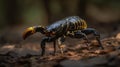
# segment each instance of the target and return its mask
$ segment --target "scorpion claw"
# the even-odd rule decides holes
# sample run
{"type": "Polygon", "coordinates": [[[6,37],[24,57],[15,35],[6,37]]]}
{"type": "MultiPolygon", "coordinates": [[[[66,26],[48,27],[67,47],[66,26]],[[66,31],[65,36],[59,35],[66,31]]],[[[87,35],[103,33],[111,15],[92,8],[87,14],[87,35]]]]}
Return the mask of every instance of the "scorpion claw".
{"type": "Polygon", "coordinates": [[[44,27],[40,26],[32,26],[34,27],[30,27],[25,30],[23,34],[23,39],[25,39],[31,35],[37,32],[42,32],[40,33],[45,34],[47,32],[44,27]]]}
{"type": "Polygon", "coordinates": [[[35,33],[35,31],[34,27],[30,27],[26,29],[23,34],[23,38],[24,40],[31,35],[35,33]]]}

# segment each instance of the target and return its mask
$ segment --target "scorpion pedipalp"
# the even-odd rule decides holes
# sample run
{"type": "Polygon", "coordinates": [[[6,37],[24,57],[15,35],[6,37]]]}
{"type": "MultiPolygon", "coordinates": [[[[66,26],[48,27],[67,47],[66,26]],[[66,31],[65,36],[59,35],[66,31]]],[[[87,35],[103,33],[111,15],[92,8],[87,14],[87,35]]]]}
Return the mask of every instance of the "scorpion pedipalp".
{"type": "Polygon", "coordinates": [[[25,39],[31,35],[37,32],[41,32],[43,34],[47,33],[47,32],[44,27],[40,26],[32,26],[34,27],[30,27],[25,30],[23,34],[23,39],[25,39]]]}

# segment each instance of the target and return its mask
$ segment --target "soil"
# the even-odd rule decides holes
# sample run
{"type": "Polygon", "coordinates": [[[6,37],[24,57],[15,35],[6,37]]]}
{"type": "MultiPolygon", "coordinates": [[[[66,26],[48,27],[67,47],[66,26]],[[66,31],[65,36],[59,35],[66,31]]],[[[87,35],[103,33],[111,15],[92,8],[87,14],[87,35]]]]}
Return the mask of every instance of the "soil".
{"type": "MultiPolygon", "coordinates": [[[[118,26],[117,30],[112,29],[108,27],[105,25],[104,24],[102,28],[99,24],[98,26],[96,25],[97,30],[102,33],[101,40],[102,46],[103,44],[104,49],[102,49],[100,48],[98,43],[97,42],[94,38],[89,37],[90,42],[88,48],[86,45],[85,40],[81,39],[77,39],[67,38],[66,39],[64,47],[64,54],[62,54],[61,55],[60,50],[57,46],[57,52],[54,56],[53,51],[53,43],[48,43],[47,42],[45,50],[46,48],[45,56],[40,56],[41,52],[40,42],[42,37],[44,37],[44,35],[39,35],[41,34],[37,33],[31,36],[25,40],[23,40],[21,35],[25,27],[24,26],[22,27],[14,27],[6,29],[3,33],[0,33],[0,67],[120,67],[120,63],[119,65],[120,59],[120,27],[118,26]],[[8,35],[8,33],[9,29],[10,31],[8,35]],[[104,27],[106,26],[106,30],[104,27]],[[20,29],[17,29],[18,28],[20,29]]],[[[111,24],[110,27],[112,26],[111,24]]]]}
{"type": "Polygon", "coordinates": [[[15,44],[6,44],[2,46],[1,45],[0,52],[0,67],[120,67],[120,63],[119,65],[120,59],[120,39],[119,34],[115,37],[111,37],[102,39],[101,41],[104,48],[105,49],[100,49],[100,48],[96,40],[91,40],[89,47],[87,47],[85,41],[83,40],[77,41],[79,40],[73,39],[68,39],[68,41],[64,44],[68,44],[64,46],[64,54],[61,54],[59,49],[57,46],[57,52],[55,56],[53,53],[53,47],[52,43],[47,43],[46,47],[46,51],[45,56],[40,56],[41,52],[41,49],[39,43],[33,42],[30,43],[30,42],[15,44]]]}

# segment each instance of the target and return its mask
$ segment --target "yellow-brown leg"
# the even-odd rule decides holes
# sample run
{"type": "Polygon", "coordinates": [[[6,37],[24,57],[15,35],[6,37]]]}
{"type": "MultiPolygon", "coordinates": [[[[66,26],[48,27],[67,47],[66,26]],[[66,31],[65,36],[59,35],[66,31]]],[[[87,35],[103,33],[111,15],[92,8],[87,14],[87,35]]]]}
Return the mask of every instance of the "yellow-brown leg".
{"type": "Polygon", "coordinates": [[[63,43],[64,41],[64,37],[63,39],[62,37],[58,39],[58,46],[60,50],[61,54],[64,54],[63,48],[64,50],[65,46],[63,43]]]}

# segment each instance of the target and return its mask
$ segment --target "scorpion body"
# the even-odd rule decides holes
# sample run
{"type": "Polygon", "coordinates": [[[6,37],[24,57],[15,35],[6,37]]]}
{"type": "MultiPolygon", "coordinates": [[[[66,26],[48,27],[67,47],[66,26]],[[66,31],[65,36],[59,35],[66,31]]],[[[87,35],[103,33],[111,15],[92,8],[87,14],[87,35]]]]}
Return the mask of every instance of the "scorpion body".
{"type": "MultiPolygon", "coordinates": [[[[91,33],[95,34],[96,37],[99,36],[99,38],[97,38],[97,40],[99,43],[101,47],[102,48],[103,48],[101,44],[100,39],[99,40],[100,36],[98,32],[97,34],[96,32],[97,31],[91,28],[87,28],[87,25],[85,21],[79,17],[77,16],[70,16],[72,17],[68,17],[64,19],[58,21],[46,27],[39,26],[35,26],[27,28],[24,33],[23,36],[24,40],[25,39],[29,36],[37,32],[41,32],[41,33],[46,35],[47,36],[43,38],[41,42],[41,47],[42,51],[41,55],[43,56],[45,53],[45,46],[46,42],[53,42],[54,44],[54,53],[56,53],[56,40],[58,40],[59,46],[62,46],[61,45],[64,41],[65,40],[65,36],[71,37],[72,39],[72,37],[76,38],[80,38],[85,37],[85,38],[88,42],[88,39],[86,35],[91,34],[91,33]]],[[[61,49],[61,53],[63,53],[62,47],[59,48],[61,49]]]]}
{"type": "Polygon", "coordinates": [[[77,16],[68,17],[62,20],[58,21],[49,26],[47,26],[47,28],[46,28],[48,31],[58,31],[59,30],[59,31],[75,31],[75,30],[81,30],[87,28],[87,25],[86,22],[82,19],[80,17],[77,16]],[[65,29],[64,28],[65,28],[65,29]],[[62,30],[61,30],[62,29],[62,30]],[[64,30],[63,30],[64,29],[64,30]]]}

